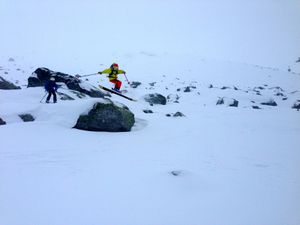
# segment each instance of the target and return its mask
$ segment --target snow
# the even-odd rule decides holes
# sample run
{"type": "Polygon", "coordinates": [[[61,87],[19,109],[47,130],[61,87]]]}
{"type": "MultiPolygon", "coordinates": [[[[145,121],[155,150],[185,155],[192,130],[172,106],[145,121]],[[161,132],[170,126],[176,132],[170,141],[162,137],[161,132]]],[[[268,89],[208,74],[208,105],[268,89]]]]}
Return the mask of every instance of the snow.
{"type": "MultiPolygon", "coordinates": [[[[0,76],[22,87],[20,90],[0,90],[0,117],[8,123],[0,127],[0,225],[66,225],[97,225],[101,224],[114,225],[200,225],[254,225],[299,225],[300,197],[299,154],[300,113],[291,106],[300,98],[300,76],[295,63],[300,55],[297,47],[299,40],[299,1],[273,1],[269,0],[245,2],[235,0],[217,1],[157,1],[116,0],[110,1],[72,1],[0,0],[0,27],[4,31],[1,37],[0,76]],[[127,95],[139,100],[133,103],[114,94],[110,98],[117,105],[126,105],[135,115],[136,122],[131,132],[114,133],[104,132],[91,132],[73,129],[79,116],[88,112],[96,102],[109,102],[100,98],[79,98],[64,85],[59,91],[76,99],[71,101],[58,100],[56,104],[39,103],[45,93],[43,87],[26,88],[27,79],[37,67],[46,67],[52,70],[70,74],[91,74],[109,67],[112,62],[116,62],[125,70],[130,81],[141,81],[141,86],[132,89],[120,74],[127,95]],[[151,105],[143,100],[144,95],[158,93],[170,98],[166,105],[151,105]],[[30,112],[35,118],[35,122],[23,122],[18,115],[30,112]],[[271,99],[278,103],[276,107],[260,104],[271,99]],[[238,107],[228,107],[233,98],[239,101],[238,107]],[[186,117],[166,117],[181,111],[186,117]],[[218,98],[224,98],[225,105],[216,105],[218,98]],[[183,92],[187,86],[193,86],[190,92],[183,92]],[[145,114],[144,109],[151,109],[153,113],[145,114]],[[112,29],[120,35],[110,35],[112,29]],[[118,12],[116,16],[111,16],[111,11],[118,12]],[[291,73],[287,71],[289,65],[292,69],[291,73]],[[262,109],[252,109],[257,105],[262,109]]],[[[88,76],[84,87],[102,85],[110,88],[112,85],[104,75],[88,76]]]]}

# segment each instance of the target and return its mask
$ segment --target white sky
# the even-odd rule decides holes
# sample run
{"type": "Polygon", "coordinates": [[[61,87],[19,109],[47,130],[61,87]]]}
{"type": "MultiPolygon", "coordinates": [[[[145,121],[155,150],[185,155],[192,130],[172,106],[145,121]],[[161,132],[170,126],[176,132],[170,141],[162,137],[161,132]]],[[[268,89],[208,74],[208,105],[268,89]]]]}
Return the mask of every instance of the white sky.
{"type": "Polygon", "coordinates": [[[191,53],[206,57],[266,65],[285,68],[292,63],[300,56],[300,0],[255,0],[251,1],[229,0],[131,0],[124,1],[118,0],[42,0],[0,0],[0,24],[1,30],[0,43],[1,55],[6,56],[18,56],[31,57],[38,59],[42,58],[53,61],[60,61],[78,57],[82,61],[108,54],[122,54],[146,51],[158,54],[165,53],[191,53]]]}

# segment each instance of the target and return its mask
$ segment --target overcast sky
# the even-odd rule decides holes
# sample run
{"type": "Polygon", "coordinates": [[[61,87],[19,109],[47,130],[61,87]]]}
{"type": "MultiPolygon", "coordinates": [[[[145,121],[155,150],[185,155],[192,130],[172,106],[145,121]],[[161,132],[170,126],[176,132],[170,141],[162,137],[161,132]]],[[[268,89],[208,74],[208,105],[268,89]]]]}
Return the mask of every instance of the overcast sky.
{"type": "Polygon", "coordinates": [[[102,54],[122,54],[146,51],[158,54],[165,53],[196,54],[205,57],[266,65],[283,68],[300,56],[300,0],[254,0],[250,1],[234,0],[81,0],[0,0],[0,51],[2,56],[20,56],[38,58],[46,57],[51,61],[59,53],[63,59],[81,56],[97,57],[102,54]]]}

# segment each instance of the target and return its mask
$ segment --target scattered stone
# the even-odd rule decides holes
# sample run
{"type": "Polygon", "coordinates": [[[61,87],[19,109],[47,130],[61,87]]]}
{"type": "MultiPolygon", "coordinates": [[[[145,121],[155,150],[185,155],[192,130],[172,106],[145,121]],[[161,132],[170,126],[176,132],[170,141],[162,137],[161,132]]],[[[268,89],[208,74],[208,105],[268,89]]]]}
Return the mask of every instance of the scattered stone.
{"type": "Polygon", "coordinates": [[[191,88],[188,86],[186,87],[185,87],[183,92],[191,92],[191,88]]]}
{"type": "Polygon", "coordinates": [[[166,114],[167,117],[171,117],[171,114],[166,114]]]}
{"type": "Polygon", "coordinates": [[[223,90],[230,89],[230,87],[224,86],[220,89],[223,90]]]}
{"type": "Polygon", "coordinates": [[[94,104],[93,108],[89,111],[87,115],[81,115],[78,119],[76,124],[73,128],[90,131],[100,131],[117,132],[121,132],[130,131],[135,122],[134,114],[124,105],[117,106],[110,100],[106,99],[107,103],[101,103],[99,102],[94,104]]]}
{"type": "Polygon", "coordinates": [[[272,99],[266,102],[262,102],[261,105],[275,106],[277,106],[277,103],[272,99]]]}
{"type": "Polygon", "coordinates": [[[297,109],[298,112],[300,109],[300,100],[297,100],[292,107],[293,109],[297,109]]]}
{"type": "Polygon", "coordinates": [[[213,88],[213,85],[211,84],[207,87],[209,88],[213,88]]]}
{"type": "Polygon", "coordinates": [[[0,120],[0,125],[5,125],[6,123],[1,117],[0,120]]]}
{"type": "Polygon", "coordinates": [[[157,82],[152,82],[148,84],[153,87],[154,87],[154,86],[156,83],[157,82]]]}
{"type": "Polygon", "coordinates": [[[185,117],[185,115],[184,114],[180,112],[176,112],[173,116],[174,117],[185,117]]]}
{"type": "Polygon", "coordinates": [[[224,99],[223,98],[219,98],[216,104],[216,105],[220,105],[224,104],[224,99]]]}
{"type": "Polygon", "coordinates": [[[174,170],[176,171],[171,171],[170,174],[174,176],[178,176],[182,175],[182,171],[178,170],[174,170]]]}
{"type": "Polygon", "coordinates": [[[152,104],[153,105],[157,104],[166,105],[167,101],[166,97],[163,96],[163,95],[156,93],[152,94],[148,94],[144,96],[144,100],[150,104],[150,105],[152,104]]]}
{"type": "Polygon", "coordinates": [[[281,99],[284,101],[288,99],[289,98],[285,97],[281,99]]]}
{"type": "Polygon", "coordinates": [[[167,100],[168,102],[179,103],[179,101],[178,101],[180,97],[176,94],[170,94],[167,96],[167,100]]]}
{"type": "Polygon", "coordinates": [[[142,111],[147,114],[152,114],[154,112],[152,110],[146,109],[142,111]]]}
{"type": "Polygon", "coordinates": [[[235,99],[227,98],[225,100],[224,96],[223,98],[219,98],[216,104],[217,105],[221,105],[226,103],[227,106],[232,107],[238,107],[239,102],[235,99]]]}
{"type": "Polygon", "coordinates": [[[7,90],[22,89],[18,86],[17,86],[10,82],[6,80],[2,77],[0,75],[0,89],[7,90]]]}
{"type": "Polygon", "coordinates": [[[134,82],[131,82],[130,86],[133,88],[136,88],[142,84],[143,83],[136,81],[132,81],[134,82]]]}
{"type": "Polygon", "coordinates": [[[252,106],[253,109],[262,109],[258,106],[252,106]]]}
{"type": "Polygon", "coordinates": [[[14,62],[15,61],[14,58],[11,57],[7,60],[10,62],[14,62]]]}
{"type": "Polygon", "coordinates": [[[228,106],[233,107],[238,107],[239,102],[235,99],[232,99],[231,102],[228,103],[228,106]]]}
{"type": "Polygon", "coordinates": [[[35,118],[30,114],[22,114],[18,116],[25,122],[31,122],[35,120],[35,118]]]}

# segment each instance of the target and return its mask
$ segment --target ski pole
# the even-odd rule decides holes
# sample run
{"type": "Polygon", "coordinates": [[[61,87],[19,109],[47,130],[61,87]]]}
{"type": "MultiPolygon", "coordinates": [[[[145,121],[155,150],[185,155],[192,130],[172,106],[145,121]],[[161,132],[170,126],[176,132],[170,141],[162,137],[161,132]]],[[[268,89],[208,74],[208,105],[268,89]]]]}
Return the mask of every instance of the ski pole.
{"type": "Polygon", "coordinates": [[[92,74],[80,75],[78,74],[74,76],[78,78],[81,77],[85,77],[95,75],[99,73],[94,73],[92,74]]]}
{"type": "Polygon", "coordinates": [[[126,75],[126,73],[124,73],[124,75],[128,83],[129,85],[130,83],[126,75]]]}
{"type": "Polygon", "coordinates": [[[48,93],[47,91],[40,101],[41,104],[44,98],[45,98],[48,93]]]}

